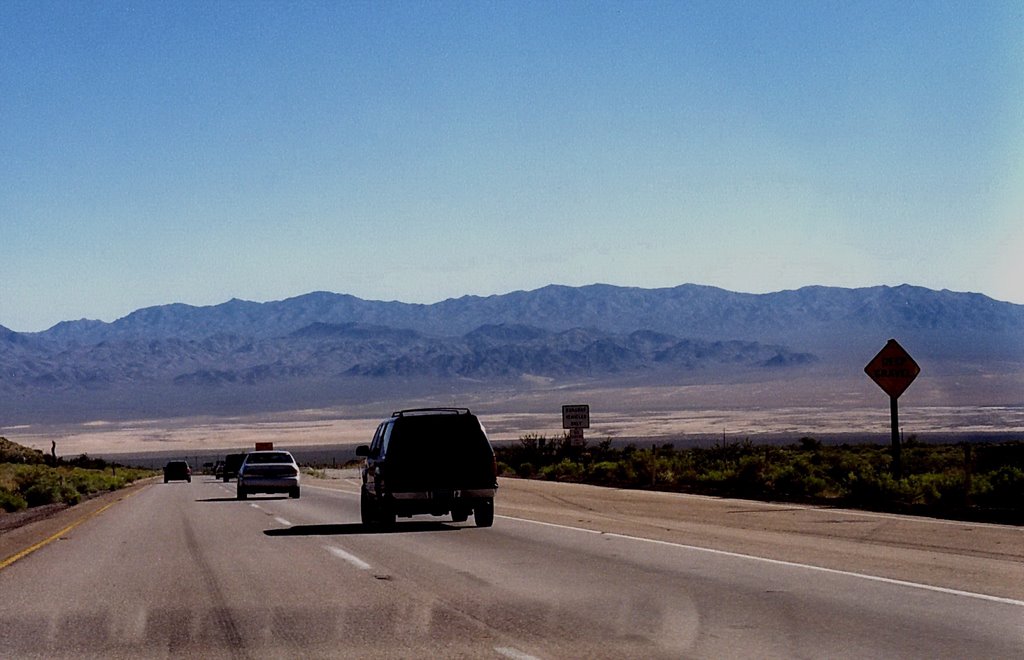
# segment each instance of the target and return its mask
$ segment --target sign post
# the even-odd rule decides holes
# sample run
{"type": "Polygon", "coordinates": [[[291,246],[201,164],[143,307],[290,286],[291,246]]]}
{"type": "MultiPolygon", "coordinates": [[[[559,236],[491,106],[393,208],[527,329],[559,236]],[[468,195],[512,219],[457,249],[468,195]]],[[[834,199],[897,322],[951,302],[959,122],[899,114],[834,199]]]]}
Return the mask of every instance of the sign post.
{"type": "Polygon", "coordinates": [[[582,405],[562,405],[562,428],[570,430],[569,436],[571,445],[575,447],[581,447],[584,443],[584,436],[583,429],[590,427],[589,410],[589,405],[586,404],[582,405]]]}
{"type": "Polygon", "coordinates": [[[902,479],[901,443],[899,432],[898,407],[897,399],[909,386],[920,372],[920,367],[895,339],[891,339],[865,367],[865,373],[889,395],[890,401],[892,458],[892,474],[895,479],[902,479]]]}

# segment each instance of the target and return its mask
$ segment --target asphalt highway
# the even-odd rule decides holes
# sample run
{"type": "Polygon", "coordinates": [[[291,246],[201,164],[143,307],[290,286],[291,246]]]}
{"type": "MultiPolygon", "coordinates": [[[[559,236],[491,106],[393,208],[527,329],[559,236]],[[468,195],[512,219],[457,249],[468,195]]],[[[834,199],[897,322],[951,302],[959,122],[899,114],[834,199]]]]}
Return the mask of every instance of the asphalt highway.
{"type": "Polygon", "coordinates": [[[0,656],[20,658],[263,657],[680,658],[758,657],[763,658],[1020,658],[1024,649],[1024,534],[1016,528],[929,521],[733,501],[508,481],[501,485],[494,528],[427,517],[400,520],[391,532],[369,533],[360,526],[356,484],[349,474],[337,480],[305,480],[301,500],[264,496],[236,501],[233,486],[202,476],[187,482],[146,485],[0,570],[0,656]]]}

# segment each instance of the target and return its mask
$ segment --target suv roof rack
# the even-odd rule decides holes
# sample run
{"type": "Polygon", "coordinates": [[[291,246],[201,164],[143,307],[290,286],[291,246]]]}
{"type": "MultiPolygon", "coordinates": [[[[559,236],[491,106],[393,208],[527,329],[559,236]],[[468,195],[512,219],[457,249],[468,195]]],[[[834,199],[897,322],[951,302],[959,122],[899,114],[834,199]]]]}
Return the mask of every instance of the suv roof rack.
{"type": "Polygon", "coordinates": [[[465,415],[471,414],[470,409],[466,408],[446,407],[432,407],[430,408],[423,408],[405,409],[393,412],[391,417],[401,417],[409,415],[444,414],[465,415]]]}

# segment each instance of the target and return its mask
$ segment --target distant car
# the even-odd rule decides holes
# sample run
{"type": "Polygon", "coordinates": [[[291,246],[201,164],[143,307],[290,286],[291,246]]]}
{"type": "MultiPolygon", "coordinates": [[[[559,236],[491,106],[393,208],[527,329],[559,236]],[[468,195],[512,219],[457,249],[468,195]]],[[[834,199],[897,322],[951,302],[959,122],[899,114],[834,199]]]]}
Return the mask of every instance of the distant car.
{"type": "Polygon", "coordinates": [[[214,465],[213,472],[215,478],[222,478],[224,471],[224,461],[220,460],[217,460],[214,465]]]}
{"type": "Polygon", "coordinates": [[[300,498],[299,469],[292,455],[288,451],[273,450],[269,451],[257,451],[248,453],[238,471],[236,495],[238,499],[245,499],[251,493],[287,493],[290,498],[300,498]]]}
{"type": "Polygon", "coordinates": [[[233,477],[237,477],[238,471],[245,458],[246,454],[242,453],[235,454],[229,454],[225,456],[224,464],[222,474],[222,478],[224,482],[228,482],[233,477]]]}
{"type": "Polygon", "coordinates": [[[431,408],[398,411],[380,424],[370,445],[357,446],[356,454],[366,458],[361,477],[361,519],[365,526],[394,524],[396,516],[410,517],[417,514],[450,515],[454,522],[465,522],[471,512],[478,527],[491,527],[494,516],[494,498],[497,487],[495,455],[484,430],[477,417],[466,408],[431,408]]]}
{"type": "Polygon", "coordinates": [[[187,462],[183,460],[173,460],[166,463],[163,470],[164,483],[174,480],[184,480],[191,483],[191,470],[187,462]]]}

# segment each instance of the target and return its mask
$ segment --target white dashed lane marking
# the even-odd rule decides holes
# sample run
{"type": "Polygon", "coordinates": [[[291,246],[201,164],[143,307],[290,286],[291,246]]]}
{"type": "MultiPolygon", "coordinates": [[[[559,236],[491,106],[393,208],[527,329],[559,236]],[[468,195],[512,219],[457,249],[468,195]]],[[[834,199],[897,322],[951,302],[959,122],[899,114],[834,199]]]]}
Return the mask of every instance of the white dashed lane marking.
{"type": "Polygon", "coordinates": [[[344,560],[361,570],[369,570],[371,565],[352,554],[336,546],[324,546],[326,550],[336,557],[344,560]]]}
{"type": "Polygon", "coordinates": [[[515,660],[539,660],[534,656],[530,655],[512,647],[495,647],[495,651],[500,655],[515,660]]]}

